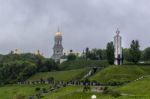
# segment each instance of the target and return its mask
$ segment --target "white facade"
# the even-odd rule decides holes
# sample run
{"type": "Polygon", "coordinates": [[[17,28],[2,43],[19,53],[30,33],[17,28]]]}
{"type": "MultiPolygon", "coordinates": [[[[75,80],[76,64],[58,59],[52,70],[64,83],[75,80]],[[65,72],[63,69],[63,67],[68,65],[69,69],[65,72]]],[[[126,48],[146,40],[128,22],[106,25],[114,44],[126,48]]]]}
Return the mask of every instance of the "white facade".
{"type": "Polygon", "coordinates": [[[115,59],[114,64],[117,65],[121,65],[122,63],[122,38],[119,34],[120,32],[117,28],[116,35],[114,38],[114,45],[115,53],[114,51],[115,59]]]}

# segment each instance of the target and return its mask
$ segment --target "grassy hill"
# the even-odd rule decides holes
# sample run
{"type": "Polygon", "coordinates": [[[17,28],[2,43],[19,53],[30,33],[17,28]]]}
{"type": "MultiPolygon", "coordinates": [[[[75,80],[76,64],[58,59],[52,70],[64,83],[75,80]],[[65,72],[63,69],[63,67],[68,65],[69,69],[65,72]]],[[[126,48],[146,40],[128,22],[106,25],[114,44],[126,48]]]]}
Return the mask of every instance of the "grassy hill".
{"type": "MultiPolygon", "coordinates": [[[[93,94],[97,96],[97,99],[146,99],[150,99],[147,97],[145,98],[141,97],[137,97],[135,98],[135,95],[134,97],[128,96],[123,96],[116,98],[112,97],[114,96],[99,93],[97,92],[82,92],[83,87],[81,86],[66,86],[68,87],[61,88],[55,91],[45,94],[43,98],[40,99],[90,99],[90,98],[93,94]]],[[[44,88],[48,88],[48,85],[9,85],[1,87],[0,88],[0,99],[29,99],[27,98],[31,95],[35,95],[35,88],[37,87],[44,88]]],[[[134,82],[126,86],[125,86],[115,89],[126,93],[137,95],[137,96],[144,95],[150,95],[148,87],[147,89],[146,86],[150,83],[150,79],[148,82],[144,83],[142,83],[146,81],[144,81],[134,82]],[[139,87],[139,84],[144,84],[144,86],[140,85],[139,87]],[[146,89],[143,91],[144,87],[146,89]]]]}
{"type": "MultiPolygon", "coordinates": [[[[111,95],[98,93],[99,92],[88,92],[84,93],[82,92],[83,88],[83,86],[69,86],[63,87],[59,89],[52,92],[46,93],[42,99],[90,99],[91,95],[95,94],[97,97],[97,99],[144,99],[143,96],[148,96],[150,96],[150,76],[148,76],[144,78],[137,81],[133,81],[141,76],[150,75],[150,67],[148,66],[110,66],[98,72],[97,73],[88,79],[93,80],[95,80],[101,82],[107,82],[118,81],[122,82],[127,81],[131,81],[131,82],[122,86],[116,87],[111,87],[110,89],[124,93],[128,95],[135,95],[134,97],[132,96],[123,96],[116,98],[112,97],[111,95]],[[138,96],[142,96],[143,97],[138,97],[138,96]]],[[[5,86],[0,86],[0,99],[28,99],[29,96],[35,94],[35,88],[39,87],[42,88],[49,88],[50,85],[7,85],[5,86]],[[16,98],[18,97],[24,97],[22,98],[16,98]]],[[[37,80],[42,79],[40,78],[46,79],[49,77],[54,77],[55,80],[64,80],[68,81],[69,80],[82,78],[89,70],[88,68],[83,68],[85,69],[79,69],[64,71],[47,72],[39,73],[36,74],[29,79],[27,80],[37,80]]],[[[148,98],[146,97],[146,99],[149,99],[149,97],[148,98]]]]}
{"type": "Polygon", "coordinates": [[[65,71],[60,71],[48,72],[44,72],[38,73],[34,75],[30,78],[27,80],[32,81],[40,80],[41,78],[46,80],[46,79],[50,77],[54,77],[55,80],[62,80],[66,81],[78,79],[82,78],[88,71],[88,69],[86,68],[82,69],[78,69],[65,71]]]}
{"type": "Polygon", "coordinates": [[[66,70],[77,69],[91,67],[96,67],[94,66],[100,67],[104,67],[110,65],[106,62],[108,61],[94,60],[84,60],[86,59],[82,60],[77,60],[79,59],[71,61],[66,61],[59,65],[59,68],[62,70],[66,70]]]}
{"type": "Polygon", "coordinates": [[[143,79],[136,81],[130,83],[124,86],[117,88],[118,91],[129,94],[133,95],[144,96],[148,96],[146,95],[150,96],[150,76],[148,77],[147,77],[143,79]]]}
{"type": "Polygon", "coordinates": [[[103,69],[103,70],[98,72],[93,76],[90,78],[90,80],[94,80],[100,82],[123,82],[132,81],[144,75],[149,75],[150,73],[150,66],[110,66],[107,68],[103,69]]]}
{"type": "MultiPolygon", "coordinates": [[[[28,99],[29,96],[34,94],[35,93],[35,89],[37,86],[33,85],[8,85],[0,87],[0,99],[28,99]],[[21,97],[23,98],[18,98],[21,97]]],[[[49,85],[38,85],[39,88],[40,87],[44,88],[48,86],[49,85]]]]}

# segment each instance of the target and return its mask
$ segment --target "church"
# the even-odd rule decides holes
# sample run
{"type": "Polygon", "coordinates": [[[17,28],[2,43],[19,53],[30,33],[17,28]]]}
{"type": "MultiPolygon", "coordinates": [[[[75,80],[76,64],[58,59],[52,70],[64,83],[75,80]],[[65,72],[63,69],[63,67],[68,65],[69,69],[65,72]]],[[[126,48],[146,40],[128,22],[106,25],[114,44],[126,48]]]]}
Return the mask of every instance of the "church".
{"type": "Polygon", "coordinates": [[[54,41],[53,54],[51,58],[56,61],[59,61],[63,55],[63,51],[62,38],[62,34],[59,30],[58,28],[58,30],[55,34],[54,41]]]}

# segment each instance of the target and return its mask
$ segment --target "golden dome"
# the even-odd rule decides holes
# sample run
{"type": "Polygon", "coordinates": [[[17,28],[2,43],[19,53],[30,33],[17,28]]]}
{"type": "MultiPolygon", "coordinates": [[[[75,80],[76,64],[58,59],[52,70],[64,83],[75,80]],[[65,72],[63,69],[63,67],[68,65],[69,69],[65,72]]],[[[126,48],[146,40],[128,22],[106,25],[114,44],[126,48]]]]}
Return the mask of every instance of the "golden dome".
{"type": "Polygon", "coordinates": [[[62,36],[61,32],[56,32],[55,36],[62,36]]]}

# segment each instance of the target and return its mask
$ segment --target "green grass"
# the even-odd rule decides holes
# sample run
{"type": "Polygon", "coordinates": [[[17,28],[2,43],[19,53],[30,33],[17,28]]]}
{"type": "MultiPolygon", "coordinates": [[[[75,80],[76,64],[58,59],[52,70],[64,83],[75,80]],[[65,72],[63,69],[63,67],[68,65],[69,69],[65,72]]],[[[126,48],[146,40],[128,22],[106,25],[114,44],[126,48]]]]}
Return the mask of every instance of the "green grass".
{"type": "MultiPolygon", "coordinates": [[[[138,83],[133,85],[133,84],[122,87],[115,89],[115,90],[128,93],[131,94],[132,92],[132,95],[134,91],[138,93],[133,94],[138,96],[123,96],[116,98],[112,97],[114,96],[99,93],[97,92],[82,92],[83,87],[81,86],[69,86],[62,88],[59,89],[53,92],[50,92],[44,95],[45,96],[41,99],[92,99],[90,98],[93,94],[97,96],[97,99],[149,99],[150,97],[145,97],[143,96],[149,95],[149,89],[145,90],[144,91],[143,94],[141,94],[140,94],[146,86],[139,86],[139,84],[143,84],[144,83],[140,83],[136,82],[138,83]],[[138,87],[140,88],[133,90],[132,88],[134,87],[138,87]],[[144,94],[145,92],[147,93],[145,94],[144,94]],[[127,89],[128,88],[130,89],[127,89]],[[141,92],[138,92],[139,91],[141,92]]],[[[47,85],[8,85],[6,86],[0,87],[0,99],[16,99],[16,96],[19,95],[25,96],[25,99],[28,99],[29,96],[35,94],[35,88],[38,87],[42,88],[46,88],[49,86],[47,85]]],[[[149,83],[150,79],[147,83],[148,86],[150,82],[149,83]]],[[[24,98],[19,98],[22,99],[24,98]]],[[[147,80],[146,78],[145,80],[147,80]]]]}
{"type": "Polygon", "coordinates": [[[62,88],[54,92],[50,93],[43,98],[44,99],[57,99],[62,96],[70,94],[77,91],[80,91],[82,87],[80,86],[67,86],[69,87],[62,88]]]}
{"type": "Polygon", "coordinates": [[[5,85],[7,86],[0,87],[0,99],[16,99],[17,96],[20,95],[25,97],[25,99],[29,99],[27,98],[31,95],[34,95],[35,93],[35,88],[37,87],[44,88],[48,86],[49,85],[35,85],[37,86],[33,85],[5,85]]]}
{"type": "Polygon", "coordinates": [[[82,92],[83,87],[81,86],[67,86],[69,87],[62,88],[54,92],[52,92],[43,97],[42,99],[91,99],[92,94],[93,95],[96,95],[97,97],[97,99],[149,99],[150,97],[140,96],[121,96],[117,98],[116,98],[111,95],[98,93],[99,92],[82,92]]]}
{"type": "Polygon", "coordinates": [[[92,67],[98,66],[97,67],[103,66],[104,67],[109,65],[107,61],[97,60],[89,60],[81,59],[79,60],[78,58],[77,60],[69,61],[63,62],[65,63],[60,64],[59,68],[62,70],[70,70],[83,68],[92,67]]]}
{"type": "MultiPolygon", "coordinates": [[[[55,98],[58,99],[91,99],[92,94],[93,95],[96,95],[97,98],[95,99],[150,99],[150,97],[145,97],[139,96],[135,97],[137,96],[132,97],[134,96],[121,96],[116,98],[110,95],[105,95],[100,93],[92,92],[85,92],[87,93],[81,92],[75,92],[73,93],[59,97],[60,98],[55,98]]],[[[55,99],[54,97],[53,99],[55,99]]]]}
{"type": "Polygon", "coordinates": [[[40,80],[41,78],[46,79],[49,77],[54,77],[55,80],[62,80],[66,81],[78,79],[82,78],[86,73],[88,70],[88,69],[86,68],[82,69],[78,69],[74,70],[62,71],[48,72],[38,73],[33,76],[27,80],[32,81],[40,80]]]}
{"type": "MultiPolygon", "coordinates": [[[[83,87],[81,86],[69,86],[62,88],[59,89],[53,92],[48,93],[41,99],[90,99],[91,95],[95,94],[97,97],[97,99],[150,99],[150,76],[147,77],[137,81],[133,81],[136,79],[144,75],[150,75],[150,67],[146,66],[110,66],[98,72],[89,79],[91,80],[95,80],[101,82],[105,82],[118,81],[122,82],[127,81],[131,81],[131,83],[121,86],[117,87],[113,87],[110,89],[117,91],[122,92],[120,93],[125,93],[129,95],[135,95],[133,96],[122,96],[118,98],[115,98],[110,95],[106,95],[99,93],[95,92],[91,92],[83,93],[82,91],[83,87]]],[[[48,85],[7,85],[5,86],[0,86],[0,99],[16,99],[16,96],[19,95],[23,96],[27,99],[30,95],[34,95],[35,93],[35,88],[38,87],[43,88],[47,88],[50,86],[48,85]]],[[[49,72],[43,73],[39,73],[31,77],[29,80],[38,80],[41,78],[46,79],[49,77],[54,77],[56,81],[57,80],[70,80],[80,78],[89,70],[85,68],[86,69],[82,69],[63,71],[49,72]]]]}
{"type": "Polygon", "coordinates": [[[133,95],[150,96],[150,76],[145,78],[144,78],[140,80],[132,82],[124,86],[117,88],[117,90],[121,92],[126,93],[133,95]]]}
{"type": "Polygon", "coordinates": [[[144,75],[148,75],[150,74],[149,69],[150,71],[150,66],[144,67],[146,66],[110,66],[107,68],[103,69],[103,70],[98,72],[93,76],[89,79],[92,80],[94,80],[100,82],[115,82],[113,81],[117,82],[121,82],[132,81],[144,75]]]}

